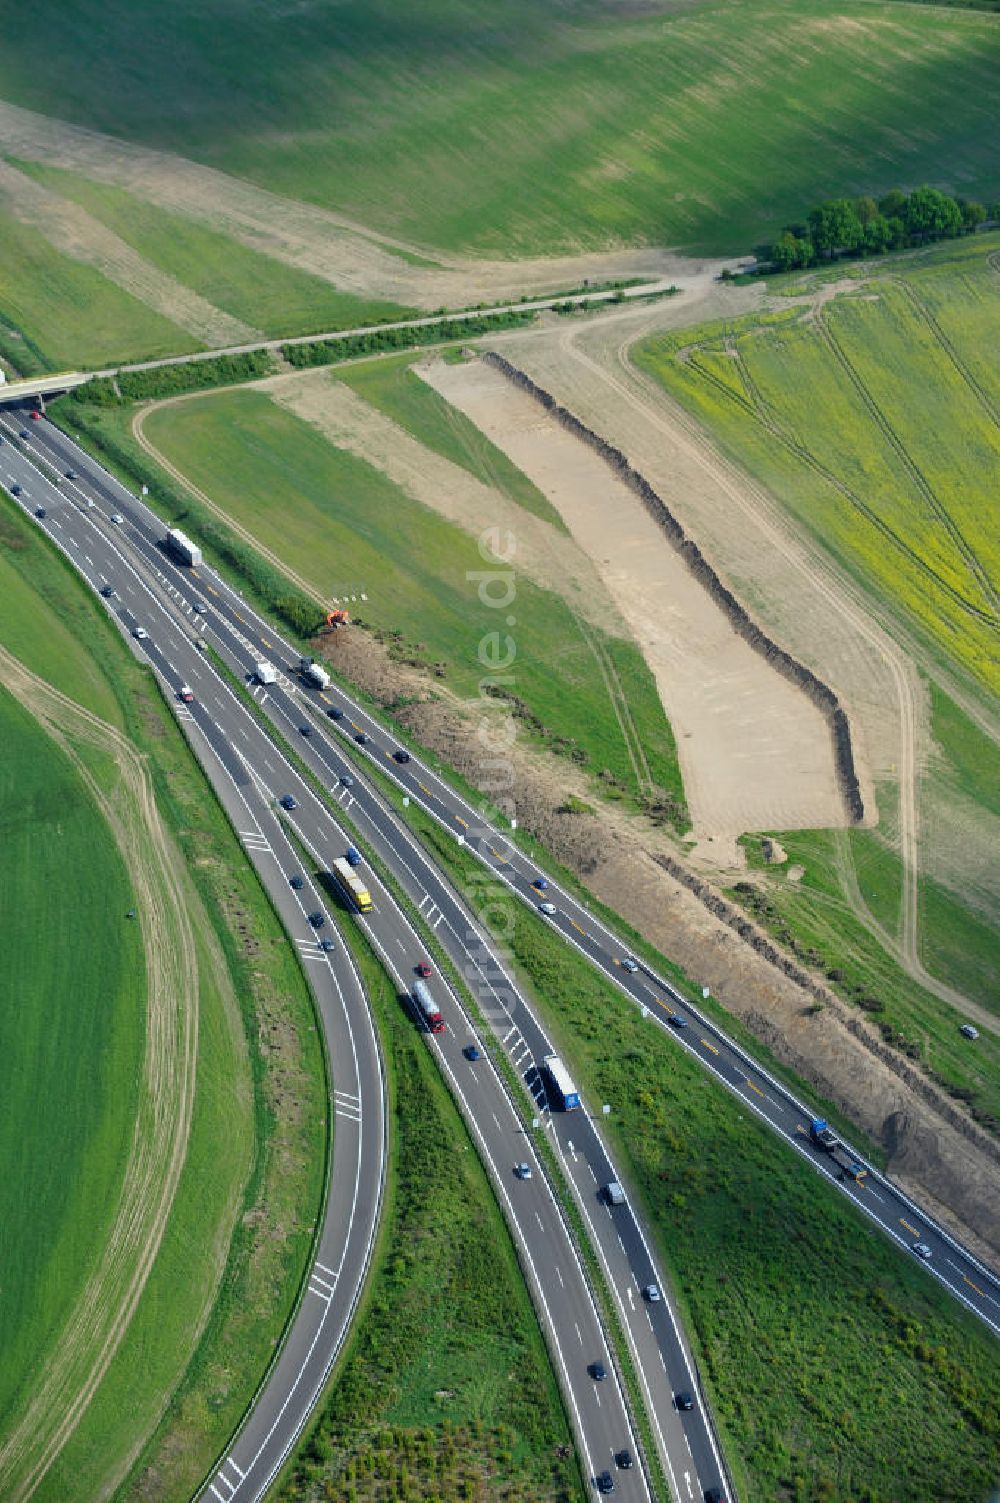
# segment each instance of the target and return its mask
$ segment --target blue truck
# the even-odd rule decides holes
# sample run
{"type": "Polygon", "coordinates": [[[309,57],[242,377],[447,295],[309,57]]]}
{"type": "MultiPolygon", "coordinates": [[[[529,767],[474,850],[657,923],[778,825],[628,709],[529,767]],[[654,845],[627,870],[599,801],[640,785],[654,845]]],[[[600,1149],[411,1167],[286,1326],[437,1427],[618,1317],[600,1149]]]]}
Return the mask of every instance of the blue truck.
{"type": "Polygon", "coordinates": [[[813,1119],[810,1124],[809,1134],[811,1142],[824,1153],[828,1154],[839,1169],[841,1177],[847,1177],[860,1184],[867,1177],[868,1171],[847,1149],[829,1126],[825,1119],[813,1119]]]}

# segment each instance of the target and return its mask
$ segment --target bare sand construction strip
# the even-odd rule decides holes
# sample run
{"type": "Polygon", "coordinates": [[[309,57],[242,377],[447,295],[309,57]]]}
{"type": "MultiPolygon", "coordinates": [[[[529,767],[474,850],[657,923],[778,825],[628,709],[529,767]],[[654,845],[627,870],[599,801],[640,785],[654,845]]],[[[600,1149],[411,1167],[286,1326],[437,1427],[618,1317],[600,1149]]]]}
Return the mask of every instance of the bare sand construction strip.
{"type": "Polygon", "coordinates": [[[38,230],[57,251],[93,268],[117,286],[210,348],[262,338],[259,331],[221,310],[155,266],[83,208],[48,189],[0,158],[0,202],[18,219],[38,230]]]}
{"type": "Polygon", "coordinates": [[[381,471],[415,501],[430,508],[477,538],[496,528],[500,539],[514,539],[516,568],[541,587],[561,594],[575,615],[609,633],[627,637],[628,632],[592,562],[577,543],[450,460],[434,452],[328,372],[320,371],[269,379],[259,384],[277,403],[316,428],[331,443],[350,452],[381,471]]]}
{"type": "Polygon", "coordinates": [[[460,364],[432,363],[422,369],[423,378],[464,413],[533,480],[563,516],[574,538],[591,558],[646,657],[677,740],[686,796],[698,840],[711,841],[713,858],[736,860],[735,838],[744,831],[839,826],[848,822],[839,786],[830,729],[822,712],[741,638],[633,494],[599,458],[497,370],[477,361],[460,364]]]}
{"type": "Polygon", "coordinates": [[[146,1047],[139,1107],[116,1215],[98,1263],[51,1350],[40,1363],[28,1402],[0,1450],[0,1495],[9,1503],[26,1503],[77,1426],[124,1337],[158,1253],[185,1160],[195,1097],[199,1004],[199,978],[195,941],[184,900],[179,856],[161,823],[147,766],[125,736],[27,670],[16,658],[0,647],[0,681],[31,712],[71,760],[110,827],[133,883],[147,960],[146,1047]],[[106,790],[78,748],[94,747],[113,759],[119,776],[117,786],[106,790]]]}

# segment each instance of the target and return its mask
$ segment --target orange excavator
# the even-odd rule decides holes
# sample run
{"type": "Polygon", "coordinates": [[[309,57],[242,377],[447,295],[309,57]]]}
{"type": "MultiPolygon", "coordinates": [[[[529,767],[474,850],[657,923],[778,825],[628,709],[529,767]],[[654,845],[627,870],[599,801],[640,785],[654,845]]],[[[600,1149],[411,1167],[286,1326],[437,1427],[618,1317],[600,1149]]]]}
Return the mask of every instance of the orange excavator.
{"type": "Polygon", "coordinates": [[[349,624],[350,619],[349,612],[343,609],[336,609],[328,612],[326,618],[326,625],[328,629],[333,630],[340,626],[349,624]]]}

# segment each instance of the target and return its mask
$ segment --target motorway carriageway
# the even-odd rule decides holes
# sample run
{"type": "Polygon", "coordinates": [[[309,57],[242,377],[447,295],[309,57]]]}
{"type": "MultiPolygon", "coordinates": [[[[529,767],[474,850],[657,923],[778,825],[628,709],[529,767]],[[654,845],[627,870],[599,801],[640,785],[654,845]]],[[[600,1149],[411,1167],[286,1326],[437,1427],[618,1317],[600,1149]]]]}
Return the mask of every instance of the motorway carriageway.
{"type": "MultiPolygon", "coordinates": [[[[140,623],[150,632],[141,649],[171,690],[188,681],[197,691],[194,706],[178,706],[178,716],[203,761],[206,743],[215,754],[214,780],[221,797],[267,885],[284,899],[283,916],[304,956],[330,967],[301,911],[287,917],[287,872],[298,869],[275,812],[275,798],[291,792],[300,806],[287,822],[325,871],[347,846],[348,834],[196,648],[191,624],[206,628],[205,617],[192,614],[192,601],[217,588],[206,571],[175,570],[157,546],[164,528],[90,461],[47,426],[32,428],[28,444],[0,448],[0,477],[23,486],[19,499],[28,513],[44,502],[44,529],[95,588],[112,581],[118,594],[108,605],[127,631],[140,623]],[[77,470],[79,480],[52,484],[29,456],[45,442],[48,463],[77,470]],[[108,523],[107,515],[116,508],[128,519],[121,530],[108,523]]],[[[428,1041],[473,1133],[514,1236],[559,1377],[586,1475],[615,1470],[614,1453],[627,1448],[639,1462],[641,1451],[587,1281],[541,1165],[504,1086],[487,1056],[473,1066],[461,1051],[475,1033],[456,996],[440,1004],[453,1027],[428,1041]],[[596,1384],[586,1369],[600,1359],[612,1381],[596,1384]],[[513,1165],[524,1160],[534,1167],[531,1181],[516,1180],[513,1165]]],[[[605,1265],[629,1318],[631,1345],[653,1413],[654,1433],[677,1498],[689,1503],[721,1480],[721,1464],[700,1406],[683,1417],[675,1410],[666,1365],[654,1338],[653,1316],[671,1319],[665,1303],[646,1308],[640,1284],[660,1278],[642,1244],[641,1282],[637,1282],[609,1210],[599,1213],[594,1164],[602,1183],[616,1176],[589,1122],[580,1112],[578,1136],[595,1144],[585,1189],[591,1221],[604,1219],[605,1265]],[[696,1464],[702,1433],[708,1435],[706,1462],[696,1464]]],[[[282,1354],[247,1420],[202,1494],[205,1501],[259,1498],[301,1429],[319,1385],[302,1381],[301,1368],[311,1364],[324,1377],[344,1335],[324,1354],[313,1301],[304,1297],[282,1354]]],[[[390,895],[370,876],[377,912],[357,922],[368,930],[401,992],[409,992],[422,943],[390,895]]],[[[423,911],[458,968],[499,966],[487,948],[477,961],[470,952],[470,921],[447,890],[454,917],[447,929],[422,893],[423,911]]],[[[340,1090],[338,1052],[331,1050],[335,1073],[336,1153],[342,1119],[363,1121],[382,1109],[381,1080],[367,1101],[362,1090],[340,1090]]],[[[339,1232],[328,1214],[308,1290],[318,1296],[347,1290],[330,1275],[340,1264],[325,1243],[339,1232]]],[[[414,873],[396,857],[400,834],[391,812],[372,796],[372,810],[384,821],[384,853],[401,881],[414,873]]],[[[239,671],[246,649],[214,610],[209,613],[213,642],[239,671]]],[[[636,1499],[650,1496],[645,1470],[616,1471],[618,1492],[636,1499]]],[[[362,1181],[354,1203],[374,1225],[381,1174],[362,1181]]],[[[302,717],[294,696],[275,693],[272,709],[285,715],[292,734],[302,717]]],[[[696,1389],[685,1349],[677,1347],[672,1366],[679,1386],[696,1389]]],[[[334,756],[330,744],[314,737],[297,748],[309,755],[334,756]]],[[[356,820],[365,799],[336,784],[356,820]]],[[[629,1232],[631,1211],[618,1206],[612,1215],[629,1232]]],[[[574,1150],[570,1162],[583,1174],[583,1153],[574,1150]]],[[[8,440],[17,429],[17,417],[0,429],[8,440]]],[[[233,613],[242,616],[242,602],[232,595],[233,613]]],[[[364,1268],[349,1299],[353,1310],[364,1268]]],[[[415,844],[408,854],[425,861],[415,844]]]]}
{"type": "MultiPolygon", "coordinates": [[[[670,1028],[677,1044],[690,1052],[740,1099],[856,1204],[905,1250],[918,1240],[931,1247],[932,1256],[924,1268],[1000,1334],[1000,1284],[992,1273],[870,1166],[866,1182],[839,1181],[837,1168],[808,1144],[809,1110],[645,963],[632,975],[620,967],[626,951],[604,923],[552,881],[544,897],[557,905],[553,926],[640,1007],[645,1009],[653,1025],[670,1028]],[[679,1014],[689,1026],[674,1030],[670,1020],[679,1014]]],[[[391,760],[391,743],[383,726],[340,691],[325,695],[289,686],[282,691],[293,704],[312,703],[318,712],[327,708],[332,696],[348,713],[336,726],[346,736],[365,730],[372,739],[364,754],[375,756],[404,792],[474,851],[495,876],[526,902],[536,906],[539,896],[532,885],[539,871],[505,836],[484,826],[480,815],[416,757],[403,767],[391,760]]],[[[247,656],[240,661],[244,674],[257,656],[266,656],[286,670],[297,662],[297,654],[235,594],[218,580],[211,605],[221,626],[223,616],[240,637],[247,656]]],[[[68,461],[82,472],[88,465],[105,488],[106,500],[140,509],[150,539],[162,536],[163,524],[49,424],[35,426],[44,429],[36,441],[49,449],[58,467],[68,461]]],[[[549,1117],[554,1140],[578,1189],[584,1173],[601,1175],[593,1163],[583,1172],[578,1113],[549,1117]]],[[[516,1062],[537,1061],[547,1049],[543,1035],[522,1003],[507,1044],[517,1051],[521,1039],[530,1051],[515,1053],[516,1062]]],[[[191,589],[161,552],[158,569],[177,588],[191,589]]],[[[432,922],[444,924],[436,893],[448,886],[438,878],[432,922]]],[[[682,1499],[688,1493],[682,1471],[676,1478],[682,1499]]],[[[506,990],[506,974],[498,964],[499,989],[506,990]]],[[[590,1217],[598,1234],[603,1213],[590,1217]]],[[[655,1320],[661,1309],[646,1310],[655,1320]]],[[[537,1079],[531,1066],[523,1072],[537,1079]]]]}

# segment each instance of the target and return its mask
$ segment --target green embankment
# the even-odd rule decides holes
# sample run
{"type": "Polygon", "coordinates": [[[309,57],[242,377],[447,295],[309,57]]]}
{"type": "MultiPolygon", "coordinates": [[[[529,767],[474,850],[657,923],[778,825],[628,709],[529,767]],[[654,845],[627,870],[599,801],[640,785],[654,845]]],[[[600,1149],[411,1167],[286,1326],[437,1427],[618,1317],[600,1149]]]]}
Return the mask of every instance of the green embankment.
{"type": "MultiPolygon", "coordinates": [[[[513,615],[516,625],[512,691],[537,721],[534,733],[598,775],[606,769],[621,786],[637,793],[635,771],[601,672],[600,659],[617,679],[655,782],[678,800],[682,794],[675,747],[650,673],[634,643],[580,626],[560,596],[514,575],[515,596],[500,610],[480,603],[477,576],[487,569],[472,537],[407,496],[373,467],[330,444],[307,423],[281,409],[260,393],[232,392],[153,410],[143,428],[155,448],[227,513],[324,596],[369,596],[351,609],[390,640],[400,633],[400,654],[426,664],[441,664],[447,686],[463,696],[474,696],[488,669],[478,655],[486,634],[501,631],[500,651],[513,615]]],[[[125,417],[112,411],[96,415],[90,432],[125,433],[125,417]]],[[[506,599],[504,579],[490,588],[493,599],[506,599]]]]}
{"type": "Polygon", "coordinates": [[[295,1457],[278,1496],[284,1500],[342,1498],[361,1503],[393,1497],[451,1503],[488,1496],[509,1503],[553,1503],[580,1499],[579,1477],[562,1406],[513,1246],[469,1137],[423,1038],[383,972],[352,932],[348,936],[373,1001],[385,1053],[390,1101],[390,1173],[375,1269],[353,1336],[328,1388],[318,1421],[295,1457]]]}
{"type": "MultiPolygon", "coordinates": [[[[147,1498],[153,1474],[163,1496],[189,1496],[235,1426],[260,1377],[295,1293],[320,1195],[324,1159],[314,1125],[324,1114],[325,1074],[303,978],[277,921],[147,671],[136,664],[92,596],[19,514],[6,507],[0,516],[0,636],[9,650],[53,685],[123,731],[148,761],[161,814],[180,848],[190,875],[186,904],[195,932],[200,982],[197,1093],[188,1154],[161,1248],[127,1335],[74,1435],[36,1496],[44,1502],[97,1496],[131,1467],[131,1480],[117,1490],[119,1498],[147,1498]]],[[[64,797],[57,848],[63,868],[24,910],[56,924],[59,941],[4,945],[2,965],[19,961],[25,971],[19,991],[27,999],[46,986],[44,1045],[59,1040],[61,1055],[36,1059],[37,1068],[55,1069],[72,1043],[68,1024],[54,1030],[52,997],[67,990],[56,974],[45,983],[46,968],[71,966],[72,996],[92,1005],[77,1053],[89,1087],[85,1101],[51,1090],[67,1109],[30,1125],[36,1133],[69,1131],[78,1118],[79,1142],[68,1144],[66,1174],[59,1174],[66,1217],[76,1212],[75,1194],[66,1196],[67,1177],[78,1173],[81,1196],[94,1175],[73,1156],[91,1154],[85,1110],[116,1110],[128,1100],[137,1067],[122,1065],[110,1032],[118,1006],[112,966],[129,967],[127,985],[142,981],[138,929],[122,919],[129,906],[103,856],[99,833],[87,844],[82,876],[73,885],[68,864],[87,805],[64,797]],[[62,940],[91,909],[92,946],[62,940]],[[97,1028],[108,1036],[100,1063],[89,1065],[97,1028]],[[87,981],[98,962],[106,973],[98,996],[87,981]]],[[[38,833],[32,836],[31,860],[4,867],[6,883],[29,882],[46,864],[38,833]]],[[[9,1089],[3,1131],[24,1131],[15,1082],[9,1089]]],[[[105,758],[88,749],[87,766],[103,783],[111,776],[105,758]]],[[[33,775],[11,759],[19,798],[33,775]]],[[[5,1340],[4,1382],[18,1377],[5,1340]]],[[[46,832],[44,798],[31,830],[46,832]]],[[[17,1019],[19,1039],[30,1041],[26,1013],[17,1019]]],[[[34,1359],[44,1353],[44,1330],[39,1330],[34,1359]]],[[[33,760],[42,776],[47,764],[41,754],[33,760]]],[[[49,1277],[43,1255],[35,1274],[49,1277]]],[[[4,1162],[28,1163],[12,1152],[4,1162]]]]}
{"type": "Polygon", "coordinates": [[[14,1408],[30,1394],[41,1357],[51,1350],[100,1253],[113,1216],[130,1147],[144,1046],[145,962],[140,932],[123,921],[131,900],[131,883],[110,829],[71,761],[26,710],[0,687],[0,824],[4,856],[0,868],[0,1057],[4,1062],[4,1108],[0,1116],[0,1258],[3,1268],[3,1298],[0,1302],[0,1437],[5,1433],[14,1408]]]}
{"type": "Polygon", "coordinates": [[[756,0],[733,7],[710,0],[681,7],[666,0],[624,9],[593,0],[571,7],[526,0],[432,0],[417,7],[394,0],[355,0],[296,9],[177,0],[167,10],[149,0],[80,0],[71,8],[39,9],[9,16],[0,66],[0,96],[37,110],[160,148],[172,149],[303,200],[333,207],[365,225],[413,238],[428,246],[510,255],[637,241],[743,251],[811,203],[839,192],[881,192],[900,183],[934,182],[987,200],[996,196],[996,21],[990,14],[850,0],[756,0]]]}
{"type": "MultiPolygon", "coordinates": [[[[1000,1422],[1000,1355],[991,1335],[747,1112],[743,1112],[664,1032],[646,1020],[528,911],[512,901],[512,921],[502,927],[516,964],[552,1028],[588,1100],[612,1105],[607,1127],[652,1222],[719,1419],[741,1497],[805,1503],[882,1503],[902,1497],[934,1498],[935,1503],[967,1503],[995,1484],[1000,1422]]],[[[413,823],[472,900],[482,892],[481,870],[448,836],[410,808],[413,823]]]]}

